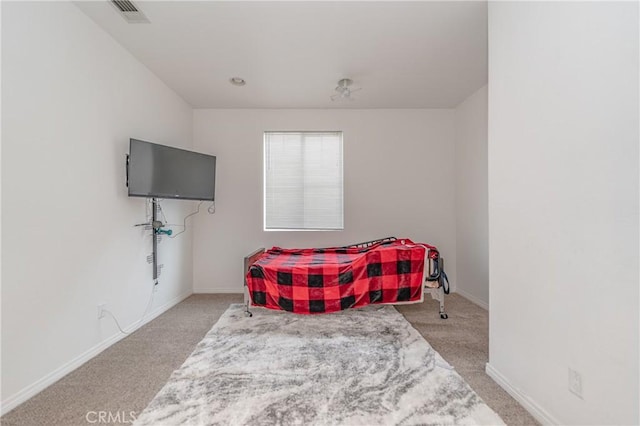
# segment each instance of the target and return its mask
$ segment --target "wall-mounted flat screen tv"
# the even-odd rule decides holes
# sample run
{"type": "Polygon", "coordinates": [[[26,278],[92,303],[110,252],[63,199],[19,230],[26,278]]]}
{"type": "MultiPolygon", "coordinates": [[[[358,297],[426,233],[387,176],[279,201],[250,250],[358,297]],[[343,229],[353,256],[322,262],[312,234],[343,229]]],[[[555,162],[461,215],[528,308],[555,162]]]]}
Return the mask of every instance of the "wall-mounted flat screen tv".
{"type": "Polygon", "coordinates": [[[202,200],[215,201],[215,193],[216,156],[204,154],[134,139],[130,139],[130,147],[127,165],[127,175],[128,195],[138,197],[173,199],[202,200]]]}

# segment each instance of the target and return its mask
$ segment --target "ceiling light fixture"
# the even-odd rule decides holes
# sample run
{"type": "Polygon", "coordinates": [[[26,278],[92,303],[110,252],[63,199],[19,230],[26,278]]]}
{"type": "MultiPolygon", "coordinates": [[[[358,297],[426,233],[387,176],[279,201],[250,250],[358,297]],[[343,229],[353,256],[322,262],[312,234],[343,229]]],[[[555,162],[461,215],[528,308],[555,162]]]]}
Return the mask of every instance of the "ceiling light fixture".
{"type": "Polygon", "coordinates": [[[233,77],[229,80],[232,85],[239,86],[244,86],[246,83],[247,82],[243,79],[239,77],[233,77]]]}
{"type": "Polygon", "coordinates": [[[363,89],[359,88],[353,88],[349,87],[354,83],[350,78],[344,78],[340,80],[339,79],[337,87],[334,89],[337,93],[330,97],[332,101],[343,100],[348,100],[353,101],[354,99],[351,95],[352,93],[363,89]]]}

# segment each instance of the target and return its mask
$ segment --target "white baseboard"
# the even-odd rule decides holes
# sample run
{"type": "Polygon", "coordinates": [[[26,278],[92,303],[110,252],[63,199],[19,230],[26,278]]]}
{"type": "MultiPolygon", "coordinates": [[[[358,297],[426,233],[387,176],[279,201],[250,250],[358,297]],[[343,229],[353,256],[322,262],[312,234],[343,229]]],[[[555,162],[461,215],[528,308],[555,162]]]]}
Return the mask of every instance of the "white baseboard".
{"type": "Polygon", "coordinates": [[[243,294],[244,290],[242,286],[231,286],[229,287],[214,287],[194,288],[194,294],[243,294]]]}
{"type": "Polygon", "coordinates": [[[489,309],[489,304],[486,302],[462,290],[456,289],[455,292],[456,293],[473,303],[482,308],[488,311],[489,309]]]}
{"type": "Polygon", "coordinates": [[[563,424],[545,410],[535,401],[511,384],[506,377],[505,377],[487,362],[485,370],[488,376],[489,376],[502,388],[517,401],[537,420],[543,425],[560,425],[563,424]]]}
{"type": "MultiPolygon", "coordinates": [[[[34,396],[99,354],[100,353],[126,336],[122,333],[118,332],[50,373],[11,396],[2,401],[0,405],[0,416],[7,413],[34,396]]],[[[190,296],[193,292],[189,291],[169,301],[153,310],[144,320],[130,330],[132,332],[138,329],[190,296]]]]}

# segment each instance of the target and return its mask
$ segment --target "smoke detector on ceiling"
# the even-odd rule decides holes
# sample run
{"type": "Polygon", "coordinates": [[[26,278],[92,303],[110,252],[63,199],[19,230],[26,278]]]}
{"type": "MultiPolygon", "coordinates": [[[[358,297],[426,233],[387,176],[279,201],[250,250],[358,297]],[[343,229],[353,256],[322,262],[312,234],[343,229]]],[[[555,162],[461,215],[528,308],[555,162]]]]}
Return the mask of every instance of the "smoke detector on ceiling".
{"type": "Polygon", "coordinates": [[[145,16],[143,12],[132,2],[128,0],[111,0],[111,2],[114,6],[128,23],[134,24],[139,23],[150,23],[149,19],[145,16]]]}

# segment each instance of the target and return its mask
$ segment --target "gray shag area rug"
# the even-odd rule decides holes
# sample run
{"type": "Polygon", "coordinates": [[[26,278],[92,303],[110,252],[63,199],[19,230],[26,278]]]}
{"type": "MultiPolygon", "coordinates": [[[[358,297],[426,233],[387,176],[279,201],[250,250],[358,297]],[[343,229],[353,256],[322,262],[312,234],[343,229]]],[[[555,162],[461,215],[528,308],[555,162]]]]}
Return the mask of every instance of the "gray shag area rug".
{"type": "Polygon", "coordinates": [[[306,316],[254,308],[254,317],[245,317],[243,305],[234,304],[227,310],[181,367],[172,374],[168,382],[136,420],[137,425],[419,425],[504,425],[503,421],[480,398],[453,369],[392,306],[380,306],[349,310],[331,314],[306,316]]]}

